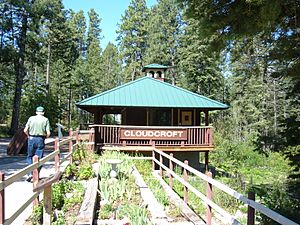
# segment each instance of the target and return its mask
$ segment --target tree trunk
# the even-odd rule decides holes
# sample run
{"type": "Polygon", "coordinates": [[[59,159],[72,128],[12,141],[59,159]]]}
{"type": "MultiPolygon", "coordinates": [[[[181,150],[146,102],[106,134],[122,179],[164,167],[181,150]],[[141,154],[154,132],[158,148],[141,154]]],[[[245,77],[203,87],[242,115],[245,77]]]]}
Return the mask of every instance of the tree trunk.
{"type": "Polygon", "coordinates": [[[21,32],[19,38],[19,40],[17,40],[17,44],[19,48],[19,51],[17,56],[15,60],[14,67],[15,71],[16,81],[15,91],[13,104],[12,119],[11,123],[10,134],[14,134],[17,130],[19,126],[19,118],[21,102],[22,87],[25,75],[25,69],[24,65],[25,59],[26,37],[27,33],[27,22],[28,16],[25,11],[24,13],[23,11],[22,25],[21,32]]]}
{"type": "Polygon", "coordinates": [[[51,50],[51,46],[49,42],[48,44],[48,50],[47,59],[47,63],[46,78],[46,87],[48,94],[49,92],[49,85],[50,69],[50,64],[51,50]]]}

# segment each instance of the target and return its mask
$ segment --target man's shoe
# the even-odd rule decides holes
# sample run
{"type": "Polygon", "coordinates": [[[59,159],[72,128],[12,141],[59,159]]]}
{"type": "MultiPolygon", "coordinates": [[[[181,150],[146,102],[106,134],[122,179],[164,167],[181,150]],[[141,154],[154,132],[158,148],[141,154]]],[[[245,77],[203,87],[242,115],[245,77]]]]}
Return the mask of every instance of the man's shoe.
{"type": "Polygon", "coordinates": [[[31,182],[32,180],[32,175],[27,175],[25,179],[27,182],[31,182]]]}

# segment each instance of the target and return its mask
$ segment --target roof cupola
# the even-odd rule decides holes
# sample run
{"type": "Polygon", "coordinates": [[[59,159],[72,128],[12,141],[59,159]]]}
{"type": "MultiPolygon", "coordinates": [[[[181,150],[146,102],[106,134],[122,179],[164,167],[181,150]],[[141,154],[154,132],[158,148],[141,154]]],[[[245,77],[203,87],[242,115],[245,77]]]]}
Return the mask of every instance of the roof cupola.
{"type": "Polygon", "coordinates": [[[165,77],[165,72],[170,68],[171,68],[170,66],[166,66],[158,64],[148,64],[150,65],[146,65],[143,69],[142,72],[145,72],[145,76],[151,77],[158,80],[163,81],[164,81],[165,77]]]}

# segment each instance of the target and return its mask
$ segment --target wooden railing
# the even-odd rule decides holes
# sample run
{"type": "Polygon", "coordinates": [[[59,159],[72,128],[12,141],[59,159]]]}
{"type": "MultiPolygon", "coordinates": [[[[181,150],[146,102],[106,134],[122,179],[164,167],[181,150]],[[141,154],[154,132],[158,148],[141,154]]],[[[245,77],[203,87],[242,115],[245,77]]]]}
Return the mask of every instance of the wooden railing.
{"type": "Polygon", "coordinates": [[[61,168],[61,164],[66,161],[67,161],[66,165],[72,162],[72,158],[73,150],[78,145],[79,141],[79,132],[78,130],[74,132],[71,129],[69,132],[69,137],[61,141],[57,137],[55,140],[54,151],[48,155],[39,160],[37,156],[33,156],[33,164],[26,167],[22,169],[16,173],[6,178],[3,172],[0,172],[0,225],[10,225],[32,202],[34,205],[38,204],[38,196],[44,191],[44,213],[43,218],[44,224],[51,224],[51,211],[52,207],[51,202],[51,184],[57,181],[59,177],[58,176],[67,165],[63,168],[61,168]],[[21,180],[23,176],[33,171],[33,193],[25,203],[18,209],[8,218],[6,218],[5,213],[5,203],[7,200],[5,197],[5,189],[12,184],[17,181],[21,180]],[[47,178],[46,179],[41,186],[39,180],[39,173],[38,168],[53,159],[55,160],[55,176],[47,178]],[[68,142],[69,146],[68,153],[62,158],[60,158],[60,147],[68,142]],[[73,144],[73,140],[77,141],[73,144]]]}
{"type": "Polygon", "coordinates": [[[90,125],[89,127],[95,131],[95,139],[98,144],[103,145],[128,146],[210,146],[210,148],[213,144],[212,133],[212,127],[208,126],[182,127],[173,127],[151,126],[141,126],[111,125],[90,125]],[[157,130],[158,131],[182,131],[186,132],[187,137],[186,140],[179,139],[173,138],[165,138],[165,141],[163,138],[147,137],[143,138],[141,137],[137,139],[130,137],[124,138],[121,134],[121,129],[133,130],[137,130],[142,131],[149,132],[157,130]]]}
{"type": "Polygon", "coordinates": [[[268,217],[273,220],[281,224],[290,225],[296,225],[298,224],[285,217],[268,208],[261,204],[254,201],[254,197],[251,191],[247,198],[240,193],[212,178],[211,172],[204,174],[193,168],[188,165],[188,161],[182,162],[174,158],[173,157],[173,153],[169,155],[159,150],[155,149],[154,148],[152,157],[153,169],[154,171],[157,164],[159,168],[159,176],[163,177],[164,171],[169,177],[169,185],[173,190],[173,183],[175,179],[181,183],[184,187],[184,191],[183,196],[184,200],[188,205],[188,192],[190,191],[194,193],[198,198],[200,198],[207,209],[206,214],[206,224],[211,224],[212,218],[212,210],[214,210],[218,213],[224,218],[223,222],[231,224],[241,224],[237,219],[222,208],[213,201],[212,196],[213,187],[217,188],[223,192],[240,201],[248,205],[248,218],[247,225],[255,225],[255,210],[260,212],[268,217]],[[204,194],[191,185],[188,181],[188,174],[191,174],[203,180],[206,184],[206,194],[204,194]],[[174,172],[175,166],[183,168],[183,175],[182,177],[174,172]],[[169,161],[169,167],[165,166],[164,163],[166,159],[169,161]]]}

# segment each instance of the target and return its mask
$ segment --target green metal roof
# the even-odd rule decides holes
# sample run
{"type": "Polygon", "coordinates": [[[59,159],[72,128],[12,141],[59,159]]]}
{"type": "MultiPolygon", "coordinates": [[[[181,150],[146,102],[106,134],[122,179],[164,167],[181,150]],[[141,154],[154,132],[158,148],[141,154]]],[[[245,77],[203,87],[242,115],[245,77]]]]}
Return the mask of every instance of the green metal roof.
{"type": "Polygon", "coordinates": [[[146,76],[101,93],[83,100],[75,104],[80,108],[85,108],[89,106],[112,106],[119,107],[117,106],[126,107],[147,107],[151,108],[155,107],[166,108],[194,108],[217,109],[227,109],[228,106],[219,102],[200,95],[176,86],[146,76]]]}
{"type": "Polygon", "coordinates": [[[144,70],[147,69],[167,69],[172,67],[158,64],[153,63],[155,64],[150,64],[143,67],[142,72],[146,71],[144,70]]]}

